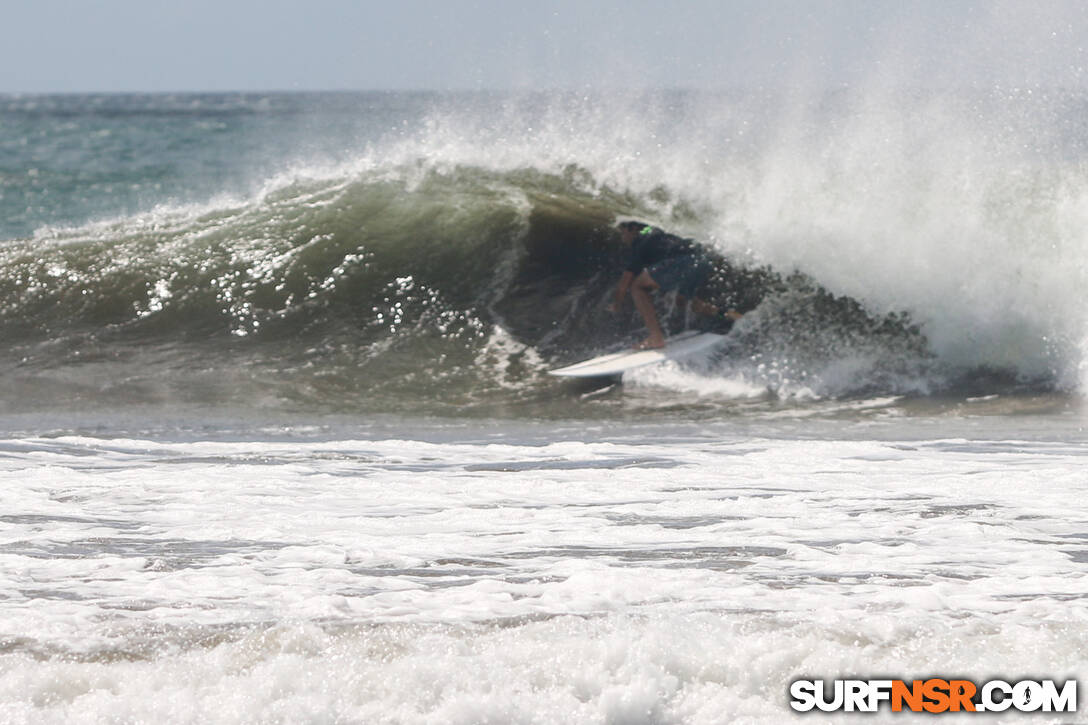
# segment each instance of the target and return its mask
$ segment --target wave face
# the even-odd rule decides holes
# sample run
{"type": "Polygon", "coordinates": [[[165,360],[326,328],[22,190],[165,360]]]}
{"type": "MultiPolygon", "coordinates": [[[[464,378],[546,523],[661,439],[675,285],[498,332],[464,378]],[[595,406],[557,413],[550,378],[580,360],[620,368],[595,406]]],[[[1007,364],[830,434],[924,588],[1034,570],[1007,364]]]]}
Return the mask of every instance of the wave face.
{"type": "MultiPolygon", "coordinates": [[[[1064,94],[865,92],[818,95],[660,93],[633,97],[358,95],[304,112],[306,97],[223,97],[202,110],[175,98],[120,99],[127,112],[103,113],[69,98],[57,109],[44,100],[7,99],[4,114],[48,119],[65,133],[93,125],[116,145],[142,149],[150,177],[189,178],[205,199],[166,192],[146,203],[100,191],[111,164],[92,154],[82,222],[65,221],[63,201],[80,193],[78,182],[58,190],[57,214],[15,219],[16,236],[0,246],[0,333],[5,338],[3,396],[9,410],[134,404],[298,408],[304,410],[567,415],[579,409],[638,413],[665,397],[700,410],[712,401],[793,401],[888,394],[993,393],[1021,389],[1083,392],[1088,321],[1083,310],[1088,194],[1081,102],[1064,94]],[[616,319],[604,312],[623,258],[613,226],[618,218],[641,218],[705,242],[721,262],[711,299],[748,311],[720,354],[690,369],[667,368],[632,377],[628,395],[590,393],[547,378],[547,368],[633,341],[641,328],[632,310],[616,319]],[[315,137],[286,151],[237,151],[237,140],[254,134],[269,141],[315,137]],[[206,160],[170,168],[170,138],[206,160]],[[201,151],[200,128],[225,136],[201,151]]],[[[52,167],[22,181],[6,176],[4,202],[22,204],[52,167]]],[[[676,330],[690,322],[665,302],[661,312],[676,330]]]]}

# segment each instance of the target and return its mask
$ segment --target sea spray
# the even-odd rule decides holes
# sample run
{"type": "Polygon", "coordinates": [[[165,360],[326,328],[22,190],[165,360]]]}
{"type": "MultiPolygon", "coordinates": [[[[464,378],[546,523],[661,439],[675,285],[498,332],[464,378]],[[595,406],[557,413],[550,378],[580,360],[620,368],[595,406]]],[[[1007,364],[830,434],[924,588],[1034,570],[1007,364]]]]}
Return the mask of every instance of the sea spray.
{"type": "Polygon", "coordinates": [[[846,89],[824,93],[754,92],[607,94],[467,94],[359,97],[360,107],[379,119],[343,157],[285,155],[279,170],[247,189],[224,189],[200,203],[165,200],[147,211],[67,226],[42,226],[33,237],[8,241],[1,250],[0,325],[9,343],[10,406],[31,389],[35,404],[112,401],[227,400],[314,409],[433,409],[457,413],[515,405],[541,414],[558,391],[545,369],[632,339],[641,324],[633,313],[612,318],[603,311],[623,258],[611,227],[617,218],[639,218],[695,238],[713,250],[723,271],[708,292],[714,301],[747,311],[725,354],[701,369],[726,404],[737,381],[762,387],[777,399],[884,394],[1080,389],[1085,335],[1079,295],[1085,279],[1082,225],[1087,211],[1077,99],[1063,93],[846,89]]]}

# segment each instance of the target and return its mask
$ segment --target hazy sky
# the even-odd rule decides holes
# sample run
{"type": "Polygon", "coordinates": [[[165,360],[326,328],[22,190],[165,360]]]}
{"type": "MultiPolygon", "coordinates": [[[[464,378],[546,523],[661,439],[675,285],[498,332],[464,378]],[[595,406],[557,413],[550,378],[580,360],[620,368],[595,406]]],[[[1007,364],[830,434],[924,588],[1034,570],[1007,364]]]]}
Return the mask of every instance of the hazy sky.
{"type": "Polygon", "coordinates": [[[1088,1],[1084,0],[688,0],[652,1],[588,0],[385,0],[3,0],[4,41],[0,46],[0,92],[251,90],[591,88],[771,86],[787,84],[850,84],[883,77],[903,83],[1084,85],[1084,44],[1088,44],[1088,1]]]}

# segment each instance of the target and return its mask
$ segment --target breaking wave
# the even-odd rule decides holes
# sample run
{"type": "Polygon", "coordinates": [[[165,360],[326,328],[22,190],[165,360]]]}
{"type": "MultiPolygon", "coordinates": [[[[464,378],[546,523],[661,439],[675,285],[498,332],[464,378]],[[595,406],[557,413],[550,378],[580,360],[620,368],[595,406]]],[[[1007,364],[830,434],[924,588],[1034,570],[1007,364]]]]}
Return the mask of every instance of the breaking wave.
{"type": "MultiPolygon", "coordinates": [[[[663,94],[604,103],[576,97],[464,98],[433,113],[412,136],[373,144],[348,163],[300,166],[267,181],[259,193],[38,232],[0,245],[0,332],[7,341],[5,384],[9,405],[196,402],[314,409],[461,412],[523,405],[566,412],[584,397],[543,374],[551,366],[629,343],[640,330],[634,311],[615,319],[604,311],[620,267],[621,250],[612,228],[618,217],[644,219],[705,242],[720,262],[710,297],[748,313],[713,360],[703,360],[695,373],[728,398],[741,386],[778,399],[967,391],[973,394],[1020,388],[1081,391],[1084,379],[1085,321],[1080,294],[1084,287],[1088,173],[1078,160],[1083,141],[1070,120],[1027,147],[1011,143],[1035,127],[1020,97],[922,98],[907,111],[903,100],[828,96],[815,103],[725,95],[663,94]],[[991,133],[995,119],[1017,115],[1020,123],[991,133]],[[984,129],[971,126],[981,104],[988,104],[984,129]]],[[[693,323],[663,300],[662,312],[675,330],[693,323]]],[[[1071,114],[1065,97],[1047,102],[1048,118],[1071,114]]]]}

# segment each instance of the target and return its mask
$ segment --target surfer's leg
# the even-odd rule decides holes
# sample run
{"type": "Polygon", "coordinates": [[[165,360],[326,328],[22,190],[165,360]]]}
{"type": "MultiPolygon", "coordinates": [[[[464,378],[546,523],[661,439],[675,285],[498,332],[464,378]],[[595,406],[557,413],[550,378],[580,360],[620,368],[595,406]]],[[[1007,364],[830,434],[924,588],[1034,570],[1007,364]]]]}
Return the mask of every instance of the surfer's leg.
{"type": "Polygon", "coordinates": [[[744,316],[734,308],[723,310],[712,304],[698,297],[691,298],[691,306],[694,311],[699,314],[710,318],[734,321],[739,320],[744,316]]]}
{"type": "Polygon", "coordinates": [[[640,313],[649,332],[649,338],[635,346],[640,349],[652,349],[663,348],[665,344],[664,334],[659,322],[650,293],[657,289],[658,285],[646,270],[643,270],[639,276],[635,279],[631,289],[631,294],[637,309],[640,313]]]}
{"type": "Polygon", "coordinates": [[[694,312],[703,316],[710,317],[718,317],[720,313],[717,307],[698,297],[691,297],[691,307],[694,312]]]}
{"type": "Polygon", "coordinates": [[[687,254],[665,260],[648,269],[662,290],[677,290],[677,302],[681,307],[690,300],[692,310],[701,315],[715,317],[719,314],[717,308],[696,296],[696,291],[704,286],[713,271],[713,267],[703,255],[687,254]]]}

